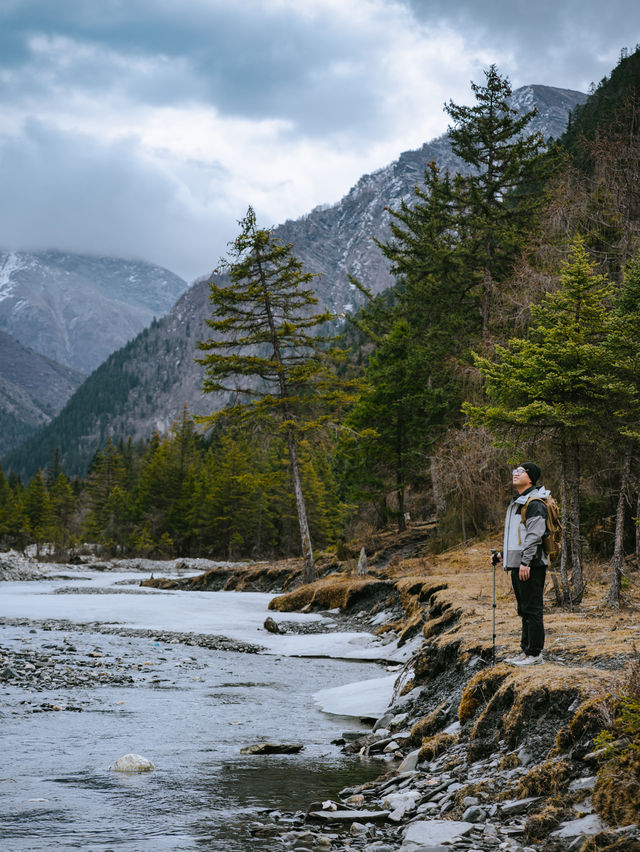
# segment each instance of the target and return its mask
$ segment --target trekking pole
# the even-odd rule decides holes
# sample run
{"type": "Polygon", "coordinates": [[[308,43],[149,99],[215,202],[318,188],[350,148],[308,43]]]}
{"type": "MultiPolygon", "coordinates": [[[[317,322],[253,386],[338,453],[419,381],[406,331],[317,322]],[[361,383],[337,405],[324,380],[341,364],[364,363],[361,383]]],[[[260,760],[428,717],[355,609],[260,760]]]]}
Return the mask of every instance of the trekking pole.
{"type": "Polygon", "coordinates": [[[495,665],[496,659],[496,567],[498,559],[497,555],[498,551],[492,549],[493,584],[492,605],[492,664],[495,665]]]}

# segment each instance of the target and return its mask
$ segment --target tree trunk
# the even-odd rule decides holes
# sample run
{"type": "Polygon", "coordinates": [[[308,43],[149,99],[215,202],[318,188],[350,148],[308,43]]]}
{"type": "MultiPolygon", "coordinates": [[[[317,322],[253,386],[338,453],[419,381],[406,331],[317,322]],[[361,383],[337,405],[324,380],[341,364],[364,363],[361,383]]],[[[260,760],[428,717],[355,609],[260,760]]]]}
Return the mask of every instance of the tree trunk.
{"type": "Polygon", "coordinates": [[[628,441],[625,450],[621,475],[620,489],[617,504],[615,534],[614,550],[611,568],[611,580],[607,600],[607,605],[616,607],[620,605],[622,573],[624,534],[625,512],[630,479],[632,452],[632,442],[628,441]]]}
{"type": "Polygon", "coordinates": [[[571,594],[568,575],[569,549],[568,536],[569,538],[569,532],[567,520],[569,515],[567,475],[568,467],[566,440],[563,434],[561,445],[561,514],[563,521],[563,525],[561,545],[560,570],[561,583],[562,587],[562,605],[571,605],[571,594]]]}
{"type": "Polygon", "coordinates": [[[398,532],[406,531],[405,506],[404,498],[405,494],[404,467],[404,454],[403,427],[399,417],[396,426],[396,492],[398,511],[398,532]]]}
{"type": "Polygon", "coordinates": [[[292,474],[300,531],[303,559],[304,559],[305,583],[313,582],[316,578],[314,560],[302,487],[295,438],[292,430],[288,430],[287,437],[292,474]]]}
{"type": "Polygon", "coordinates": [[[366,550],[363,545],[360,552],[357,568],[357,576],[363,576],[367,574],[367,563],[366,550]]]}
{"type": "MultiPolygon", "coordinates": [[[[290,426],[287,430],[287,437],[300,532],[305,572],[305,582],[310,583],[316,579],[315,567],[306,510],[299,468],[294,430],[290,426]]],[[[263,289],[265,310],[271,334],[271,340],[274,358],[278,366],[277,372],[278,376],[280,399],[284,403],[282,413],[285,422],[292,420],[288,405],[289,395],[287,385],[287,380],[281,352],[278,333],[274,319],[265,272],[262,266],[259,250],[256,254],[256,258],[263,289]]]]}
{"type": "Polygon", "coordinates": [[[636,504],[635,531],[635,544],[636,566],[640,570],[640,486],[637,491],[636,504]]]}
{"type": "Polygon", "coordinates": [[[571,437],[569,452],[570,470],[568,504],[569,502],[569,514],[568,518],[570,531],[571,557],[572,603],[580,603],[583,597],[584,589],[580,533],[580,510],[579,505],[580,483],[580,468],[579,445],[577,439],[571,437]]]}
{"type": "Polygon", "coordinates": [[[484,341],[486,340],[489,334],[490,309],[491,293],[491,279],[490,270],[485,269],[481,297],[481,335],[484,341]]]}
{"type": "Polygon", "coordinates": [[[467,538],[466,531],[466,521],[465,514],[464,505],[462,505],[461,510],[461,528],[463,543],[466,543],[467,538]]]}
{"type": "Polygon", "coordinates": [[[441,517],[446,511],[446,502],[443,491],[441,480],[436,461],[434,456],[429,457],[432,491],[437,517],[441,517]]]}
{"type": "Polygon", "coordinates": [[[404,500],[405,492],[404,486],[400,483],[398,483],[398,487],[396,493],[398,508],[398,532],[402,532],[406,530],[405,504],[404,500]]]}

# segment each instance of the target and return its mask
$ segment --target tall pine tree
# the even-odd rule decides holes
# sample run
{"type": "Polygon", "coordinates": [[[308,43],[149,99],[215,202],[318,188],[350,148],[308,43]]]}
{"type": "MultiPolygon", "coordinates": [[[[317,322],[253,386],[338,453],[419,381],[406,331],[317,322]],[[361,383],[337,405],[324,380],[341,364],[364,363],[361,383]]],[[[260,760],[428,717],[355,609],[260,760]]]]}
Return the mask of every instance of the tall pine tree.
{"type": "Polygon", "coordinates": [[[608,310],[613,288],[607,280],[593,272],[582,240],[577,239],[562,272],[560,287],[532,308],[532,321],[527,338],[515,338],[496,348],[494,358],[476,357],[476,363],[485,379],[485,390],[489,401],[483,405],[466,405],[471,423],[485,426],[498,437],[518,440],[521,433],[555,436],[559,446],[562,481],[562,514],[565,521],[561,562],[564,602],[581,601],[584,588],[582,569],[580,514],[581,449],[608,429],[612,411],[625,406],[628,389],[620,377],[609,338],[608,310]],[[572,589],[569,585],[568,569],[570,559],[572,589]]]}
{"type": "Polygon", "coordinates": [[[345,400],[344,392],[327,368],[327,338],[320,334],[321,327],[332,318],[328,311],[317,311],[318,299],[309,286],[314,277],[293,254],[293,246],[280,243],[269,230],[257,228],[255,212],[250,208],[241,223],[241,232],[232,245],[230,261],[223,261],[229,278],[219,277],[210,280],[210,299],[213,306],[212,315],[206,322],[215,335],[197,345],[206,355],[196,360],[205,367],[204,392],[227,393],[227,411],[213,413],[202,421],[213,423],[228,413],[249,419],[267,419],[276,421],[286,438],[298,517],[306,582],[315,579],[314,558],[297,449],[301,434],[325,421],[328,408],[345,400]]]}
{"type": "Polygon", "coordinates": [[[483,338],[489,334],[492,291],[510,275],[543,200],[540,183],[549,173],[552,163],[551,157],[543,155],[544,141],[539,133],[526,133],[528,126],[536,114],[535,109],[519,116],[510,101],[512,91],[509,80],[500,76],[493,64],[485,73],[485,85],[471,83],[476,102],[474,106],[461,106],[450,102],[444,107],[453,121],[448,131],[454,152],[473,168],[470,175],[457,175],[453,184],[458,203],[459,243],[467,270],[466,277],[478,290],[483,338]]]}

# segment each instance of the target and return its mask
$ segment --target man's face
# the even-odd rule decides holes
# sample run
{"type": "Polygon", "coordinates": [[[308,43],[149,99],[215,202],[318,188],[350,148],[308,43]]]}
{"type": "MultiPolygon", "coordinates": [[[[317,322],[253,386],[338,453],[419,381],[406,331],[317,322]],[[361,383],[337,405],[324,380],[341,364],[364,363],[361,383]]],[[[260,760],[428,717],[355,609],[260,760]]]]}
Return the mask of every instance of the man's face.
{"type": "Polygon", "coordinates": [[[519,466],[512,471],[512,481],[515,488],[520,491],[525,490],[532,485],[530,478],[525,469],[519,466]]]}

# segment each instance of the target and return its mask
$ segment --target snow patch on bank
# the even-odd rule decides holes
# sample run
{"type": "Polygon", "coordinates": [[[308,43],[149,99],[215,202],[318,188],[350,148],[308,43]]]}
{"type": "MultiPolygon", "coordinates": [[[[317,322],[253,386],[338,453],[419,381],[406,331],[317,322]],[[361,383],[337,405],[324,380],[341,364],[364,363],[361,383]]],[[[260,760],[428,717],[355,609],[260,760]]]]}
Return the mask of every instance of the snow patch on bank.
{"type": "Polygon", "coordinates": [[[314,693],[314,699],[323,712],[335,715],[355,717],[368,717],[377,718],[382,716],[391,702],[396,679],[396,675],[383,677],[350,683],[342,686],[324,689],[314,693]]]}

